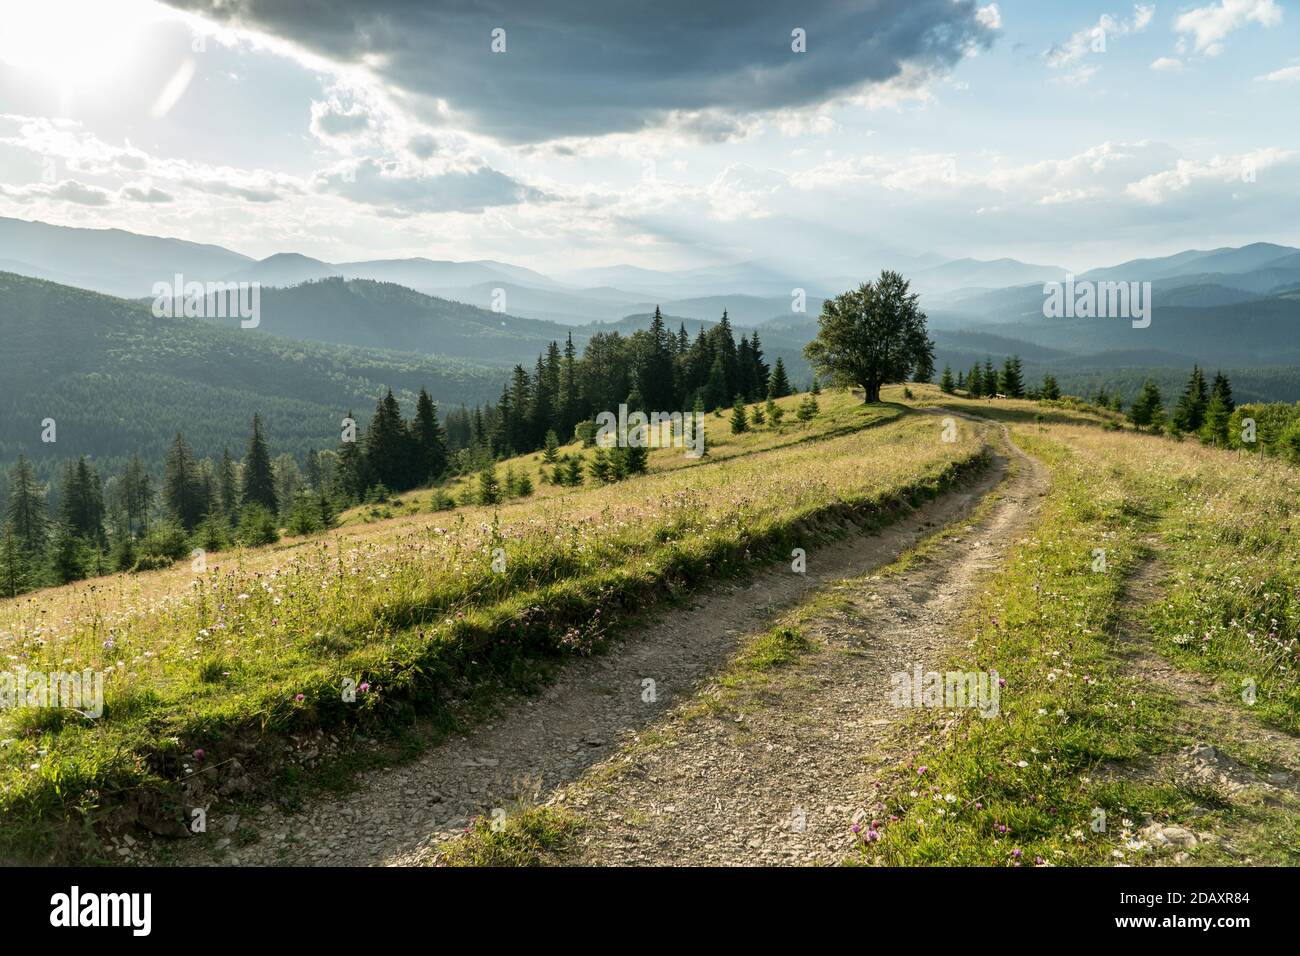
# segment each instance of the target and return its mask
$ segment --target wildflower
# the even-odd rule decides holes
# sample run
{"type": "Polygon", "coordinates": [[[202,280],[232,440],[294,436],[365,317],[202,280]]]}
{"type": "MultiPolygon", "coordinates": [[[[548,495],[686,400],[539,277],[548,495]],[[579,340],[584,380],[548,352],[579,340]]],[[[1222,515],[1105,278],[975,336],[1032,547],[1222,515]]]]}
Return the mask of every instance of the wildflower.
{"type": "Polygon", "coordinates": [[[295,700],[301,704],[305,700],[305,695],[301,693],[296,695],[295,700]]]}
{"type": "Polygon", "coordinates": [[[193,751],[193,756],[195,760],[200,760],[204,759],[205,753],[204,748],[198,748],[193,751]]]}

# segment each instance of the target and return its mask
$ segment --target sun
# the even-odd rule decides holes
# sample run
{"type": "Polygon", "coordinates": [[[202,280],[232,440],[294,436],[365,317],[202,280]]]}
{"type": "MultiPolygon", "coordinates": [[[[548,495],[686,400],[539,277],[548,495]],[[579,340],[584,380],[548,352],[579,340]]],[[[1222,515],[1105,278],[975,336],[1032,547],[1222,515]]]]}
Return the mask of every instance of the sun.
{"type": "Polygon", "coordinates": [[[121,75],[135,57],[148,54],[141,47],[148,41],[144,28],[165,18],[166,10],[150,0],[119,0],[109,3],[98,0],[41,0],[40,4],[22,0],[0,0],[0,60],[32,78],[55,83],[64,91],[97,88],[121,75]]]}

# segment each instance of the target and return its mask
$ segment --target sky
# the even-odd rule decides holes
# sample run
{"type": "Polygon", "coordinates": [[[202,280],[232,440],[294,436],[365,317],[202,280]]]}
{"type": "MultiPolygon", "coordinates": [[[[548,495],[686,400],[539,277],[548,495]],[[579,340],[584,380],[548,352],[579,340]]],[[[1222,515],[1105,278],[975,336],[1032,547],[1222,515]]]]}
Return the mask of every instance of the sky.
{"type": "Polygon", "coordinates": [[[191,0],[0,0],[0,215],[67,225],[116,228],[218,244],[254,257],[292,251],[335,262],[379,258],[497,259],[560,275],[575,268],[621,264],[675,270],[758,259],[828,274],[942,258],[1013,258],[1079,270],[1130,258],[1259,241],[1300,244],[1300,8],[1277,0],[1195,0],[1184,4],[942,0],[519,2],[191,0]]]}

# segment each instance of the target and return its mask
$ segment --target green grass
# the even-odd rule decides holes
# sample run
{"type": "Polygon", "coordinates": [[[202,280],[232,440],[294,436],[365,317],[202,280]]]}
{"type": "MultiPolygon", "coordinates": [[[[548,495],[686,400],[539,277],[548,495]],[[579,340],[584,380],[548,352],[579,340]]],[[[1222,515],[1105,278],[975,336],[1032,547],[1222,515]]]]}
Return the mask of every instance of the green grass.
{"type": "Polygon", "coordinates": [[[99,850],[87,833],[123,809],[180,820],[185,803],[180,784],[216,785],[233,756],[261,783],[296,781],[311,771],[283,759],[284,740],[319,730],[386,735],[419,719],[443,730],[454,725],[466,706],[537,689],[566,658],[600,651],[636,615],[721,576],[743,574],[761,564],[861,527],[876,527],[984,466],[985,452],[978,430],[967,428],[958,444],[941,444],[934,419],[908,415],[880,427],[763,451],[544,500],[407,519],[365,529],[358,539],[337,535],[216,565],[178,593],[172,571],[131,581],[132,598],[108,608],[104,588],[54,592],[65,604],[57,616],[41,610],[42,594],[0,608],[0,639],[12,660],[54,671],[62,661],[108,671],[104,718],[54,725],[26,710],[6,715],[0,758],[0,854],[26,859],[96,859],[99,850]],[[495,548],[507,559],[501,572],[492,569],[495,548]],[[342,693],[346,679],[357,689],[354,701],[342,693]]]}
{"type": "MultiPolygon", "coordinates": [[[[1015,549],[970,611],[965,630],[971,647],[952,665],[960,669],[997,672],[1002,681],[999,716],[987,719],[963,710],[938,745],[918,755],[904,767],[878,814],[875,840],[863,833],[863,862],[912,865],[1003,865],[1041,861],[1061,865],[1111,862],[1122,845],[1123,820],[1137,821],[1141,812],[1169,813],[1173,796],[1153,788],[1099,783],[1087,778],[1101,762],[1134,758],[1163,748],[1169,721],[1168,707],[1124,674],[1112,654],[1112,637],[1127,575],[1131,573],[1141,522],[1127,511],[1121,488],[1092,480],[1064,446],[1021,433],[1017,441],[1051,466],[1053,488],[1031,538],[1015,549]],[[1107,548],[1107,572],[1093,573],[1091,554],[1095,547],[1107,548]],[[1096,807],[1105,811],[1109,824],[1106,834],[1093,833],[1091,824],[1096,807]]],[[[918,715],[939,729],[950,713],[918,715]]]]}
{"type": "Polygon", "coordinates": [[[549,854],[563,851],[572,841],[580,829],[580,824],[570,812],[549,807],[529,807],[499,818],[477,817],[470,824],[463,836],[448,842],[436,859],[440,865],[459,867],[528,867],[540,865],[549,854]]]}
{"type": "MultiPolygon", "coordinates": [[[[1004,681],[998,718],[985,720],[972,712],[920,714],[936,741],[899,770],[888,795],[876,809],[875,832],[864,832],[858,862],[891,865],[1141,864],[1158,859],[1140,845],[1136,832],[1146,818],[1233,833],[1236,855],[1206,844],[1191,852],[1194,862],[1295,862],[1300,854],[1300,827],[1284,808],[1238,805],[1213,792],[1167,782],[1165,777],[1139,771],[1209,732],[1203,727],[1187,738],[1173,716],[1178,702],[1128,669],[1116,643],[1121,620],[1149,628],[1159,648],[1177,661],[1213,673],[1235,688],[1238,675],[1256,675],[1259,699],[1250,714],[1294,729],[1294,668],[1280,666],[1277,645],[1249,641],[1266,625],[1295,638],[1295,538],[1287,526],[1297,476],[1277,472],[1252,478],[1259,465],[1239,455],[1094,428],[1025,425],[1015,429],[1016,442],[1048,464],[1053,483],[1040,518],[971,608],[961,634],[970,647],[952,666],[972,670],[996,670],[1004,681]],[[1135,605],[1128,586],[1137,572],[1157,558],[1167,572],[1168,589],[1147,606],[1135,605]],[[1218,622],[1219,630],[1194,645],[1175,638],[1218,622]],[[1093,571],[1094,548],[1106,550],[1106,570],[1093,571]],[[1105,831],[1093,830],[1098,809],[1105,813],[1105,831]]],[[[1241,760],[1235,741],[1209,736],[1217,746],[1241,760]]]]}

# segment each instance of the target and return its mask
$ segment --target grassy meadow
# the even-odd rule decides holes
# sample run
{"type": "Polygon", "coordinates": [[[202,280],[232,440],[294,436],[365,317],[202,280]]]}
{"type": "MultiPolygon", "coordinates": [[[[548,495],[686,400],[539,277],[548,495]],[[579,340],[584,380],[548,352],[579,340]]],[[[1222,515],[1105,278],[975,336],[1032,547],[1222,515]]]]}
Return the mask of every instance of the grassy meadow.
{"type": "Polygon", "coordinates": [[[21,858],[95,858],[94,827],[118,816],[182,819],[182,810],[213,798],[233,762],[243,772],[274,766],[283,741],[318,729],[379,733],[421,718],[450,727],[464,701],[537,686],[557,662],[601,649],[634,614],[720,575],[735,574],[858,527],[888,522],[903,504],[932,496],[986,462],[984,427],[963,425],[955,442],[942,441],[939,420],[892,405],[866,406],[846,393],[824,394],[817,418],[730,435],[725,418],[709,420],[709,456],[694,462],[672,448],[653,452],[648,475],[603,486],[556,487],[496,506],[410,513],[268,548],[211,555],[200,574],[186,567],[89,581],[0,603],[0,644],[12,669],[105,672],[106,713],[94,721],[55,707],[6,711],[0,750],[0,850],[21,858]]]}
{"type": "MultiPolygon", "coordinates": [[[[1300,628],[1300,471],[1276,460],[1115,429],[1104,412],[1015,401],[968,401],[927,391],[920,402],[969,410],[1013,423],[1014,441],[1049,467],[1052,485],[1040,518],[968,613],[959,639],[969,648],[952,664],[970,670],[996,670],[1003,682],[1000,717],[988,721],[968,712],[941,712],[917,718],[935,722],[936,743],[901,769],[871,828],[863,834],[860,861],[871,864],[1018,865],[1139,864],[1152,858],[1137,830],[1148,818],[1195,828],[1233,828],[1256,863],[1295,863],[1300,859],[1300,827],[1293,812],[1274,806],[1234,808],[1219,795],[1164,778],[1110,773],[1113,767],[1141,767],[1198,741],[1175,721],[1175,701],[1127,665],[1119,637],[1125,621],[1149,634],[1158,650],[1178,664],[1213,676],[1224,703],[1239,708],[1248,720],[1300,732],[1297,639],[1300,628]],[[1154,598],[1138,602],[1131,587],[1140,574],[1156,582],[1154,598]],[[1099,809],[1107,826],[1094,830],[1099,809]]],[[[1259,763],[1245,743],[1215,738],[1215,746],[1246,766],[1259,763]]],[[[1203,843],[1190,854],[1194,862],[1232,862],[1213,845],[1203,843]]]]}

